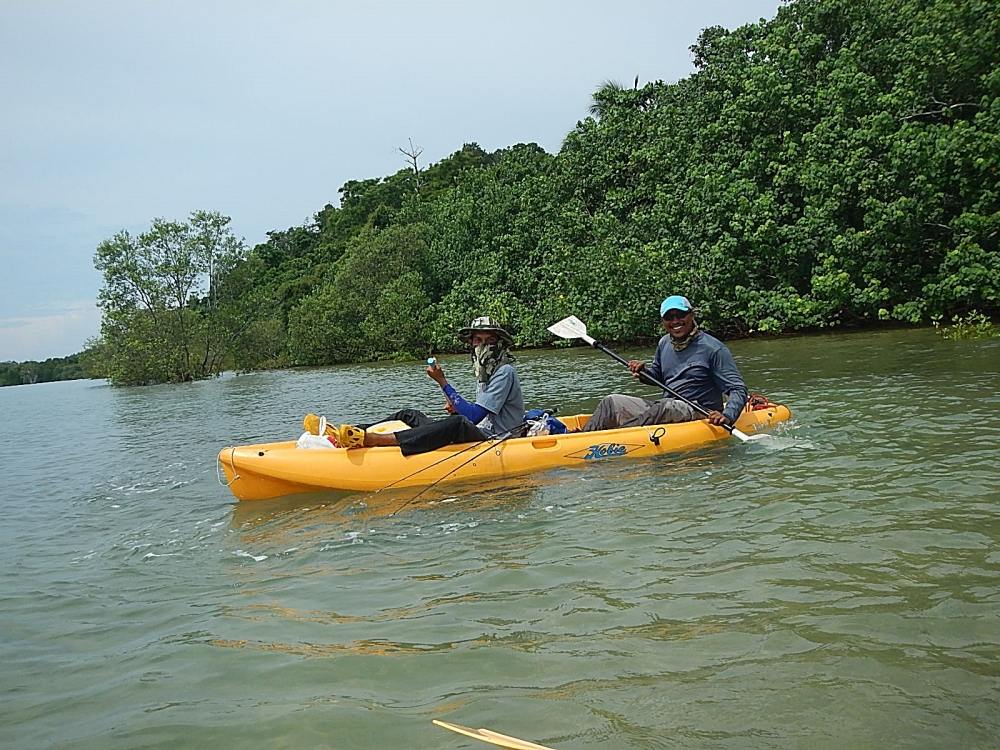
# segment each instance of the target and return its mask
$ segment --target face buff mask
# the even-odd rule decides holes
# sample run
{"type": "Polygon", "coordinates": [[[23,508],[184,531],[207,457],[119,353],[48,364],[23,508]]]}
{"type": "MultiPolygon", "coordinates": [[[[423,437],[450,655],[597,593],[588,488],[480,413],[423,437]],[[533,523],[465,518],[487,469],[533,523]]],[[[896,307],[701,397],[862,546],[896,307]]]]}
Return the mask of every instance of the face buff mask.
{"type": "Polygon", "coordinates": [[[699,326],[695,322],[688,336],[680,340],[671,337],[671,343],[675,351],[682,351],[697,337],[700,332],[699,326]]]}
{"type": "Polygon", "coordinates": [[[502,365],[509,362],[512,358],[507,350],[506,344],[502,343],[480,345],[474,348],[471,355],[477,381],[485,384],[497,369],[502,365]]]}

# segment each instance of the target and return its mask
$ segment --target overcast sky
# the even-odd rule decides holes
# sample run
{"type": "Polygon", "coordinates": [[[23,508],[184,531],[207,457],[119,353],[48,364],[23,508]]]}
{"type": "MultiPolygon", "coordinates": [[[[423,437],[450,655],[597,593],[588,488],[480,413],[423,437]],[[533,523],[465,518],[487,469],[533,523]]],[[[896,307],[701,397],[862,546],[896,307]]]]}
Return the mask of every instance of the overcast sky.
{"type": "Polygon", "coordinates": [[[75,353],[99,330],[100,312],[94,305],[102,280],[91,264],[97,243],[120,230],[142,231],[154,216],[181,220],[196,209],[217,210],[232,217],[236,232],[252,245],[266,240],[266,231],[302,224],[327,203],[337,204],[338,189],[346,180],[385,176],[405,166],[398,148],[412,142],[424,148],[423,163],[434,162],[474,140],[488,151],[532,140],[554,154],[564,137],[587,112],[593,91],[605,80],[678,80],[693,71],[689,48],[707,25],[733,27],[775,15],[780,0],[703,0],[699,3],[648,0],[503,2],[284,0],[0,0],[0,349],[0,360],[41,359],[75,353]]]}

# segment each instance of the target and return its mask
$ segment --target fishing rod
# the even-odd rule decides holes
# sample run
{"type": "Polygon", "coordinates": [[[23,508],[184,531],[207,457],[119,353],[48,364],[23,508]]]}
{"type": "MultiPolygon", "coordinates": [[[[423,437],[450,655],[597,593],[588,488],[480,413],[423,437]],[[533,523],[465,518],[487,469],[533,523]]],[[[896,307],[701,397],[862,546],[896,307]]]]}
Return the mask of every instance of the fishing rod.
{"type": "MultiPolygon", "coordinates": [[[[487,442],[491,443],[487,447],[475,454],[458,466],[452,469],[429,485],[423,488],[388,516],[393,516],[411,504],[422,495],[442,481],[458,471],[462,468],[481,456],[491,449],[500,445],[517,434],[521,429],[527,425],[527,421],[525,421],[505,433],[498,439],[494,436],[471,446],[467,450],[482,444],[482,442],[487,442]]],[[[437,461],[434,465],[442,461],[437,461]]]]}

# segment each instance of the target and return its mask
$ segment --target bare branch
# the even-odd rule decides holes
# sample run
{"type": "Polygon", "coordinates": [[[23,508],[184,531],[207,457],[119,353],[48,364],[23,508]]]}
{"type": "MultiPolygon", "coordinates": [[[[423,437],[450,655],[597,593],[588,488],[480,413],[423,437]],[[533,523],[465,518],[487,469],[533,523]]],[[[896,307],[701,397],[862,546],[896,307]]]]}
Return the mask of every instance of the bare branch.
{"type": "Polygon", "coordinates": [[[418,164],[418,158],[423,152],[423,148],[418,146],[414,146],[411,138],[408,138],[409,150],[399,147],[398,150],[405,156],[406,156],[412,167],[415,179],[415,189],[419,189],[421,184],[420,179],[420,170],[418,164]]]}
{"type": "Polygon", "coordinates": [[[976,103],[967,102],[948,105],[934,100],[935,104],[942,105],[941,109],[922,112],[909,115],[902,118],[902,121],[907,121],[927,117],[941,116],[947,111],[965,108],[981,109],[980,105],[976,103]]]}

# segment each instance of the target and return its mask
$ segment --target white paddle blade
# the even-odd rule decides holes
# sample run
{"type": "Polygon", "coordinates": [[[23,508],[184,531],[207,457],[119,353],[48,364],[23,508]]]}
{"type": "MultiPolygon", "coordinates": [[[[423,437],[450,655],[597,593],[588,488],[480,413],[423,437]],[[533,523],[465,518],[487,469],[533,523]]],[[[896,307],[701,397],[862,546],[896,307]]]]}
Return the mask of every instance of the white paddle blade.
{"type": "Polygon", "coordinates": [[[476,729],[440,720],[434,718],[433,724],[481,741],[514,750],[555,750],[548,747],[507,735],[501,734],[484,728],[476,729]]]}
{"type": "Polygon", "coordinates": [[[759,433],[751,436],[735,428],[731,432],[732,435],[740,440],[740,441],[745,443],[758,441],[767,439],[771,437],[770,435],[759,433]]]}
{"type": "Polygon", "coordinates": [[[496,741],[504,741],[509,743],[516,750],[554,750],[553,748],[532,742],[523,740],[507,735],[502,734],[482,727],[480,731],[485,738],[488,737],[496,741]]]}
{"type": "Polygon", "coordinates": [[[585,324],[575,316],[570,316],[549,326],[547,330],[558,337],[566,339],[582,339],[592,344],[595,340],[587,335],[587,329],[585,324]]]}

